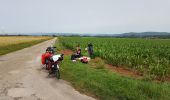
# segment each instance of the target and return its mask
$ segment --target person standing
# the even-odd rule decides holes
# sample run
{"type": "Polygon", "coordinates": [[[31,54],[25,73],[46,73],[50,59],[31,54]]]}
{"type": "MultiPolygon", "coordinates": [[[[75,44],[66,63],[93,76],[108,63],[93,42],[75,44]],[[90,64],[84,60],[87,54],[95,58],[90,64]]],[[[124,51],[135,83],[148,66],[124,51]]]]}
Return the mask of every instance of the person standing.
{"type": "Polygon", "coordinates": [[[89,56],[92,57],[93,53],[93,47],[92,43],[89,43],[88,46],[88,48],[87,48],[89,56]]]}

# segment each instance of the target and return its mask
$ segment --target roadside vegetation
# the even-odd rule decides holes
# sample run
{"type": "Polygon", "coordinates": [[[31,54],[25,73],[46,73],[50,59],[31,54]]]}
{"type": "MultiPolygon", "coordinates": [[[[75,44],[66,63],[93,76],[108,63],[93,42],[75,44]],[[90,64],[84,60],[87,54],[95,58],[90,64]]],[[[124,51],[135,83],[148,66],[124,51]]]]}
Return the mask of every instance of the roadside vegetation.
{"type": "MultiPolygon", "coordinates": [[[[81,92],[101,100],[169,100],[170,94],[170,84],[167,82],[156,82],[148,80],[142,79],[138,79],[127,76],[123,76],[117,73],[113,73],[110,69],[105,68],[105,62],[97,57],[98,60],[93,60],[87,64],[84,64],[80,62],[72,62],[70,59],[70,55],[68,54],[64,56],[64,62],[63,60],[60,66],[61,66],[61,78],[70,82],[75,88],[81,92]]],[[[78,38],[73,39],[63,37],[65,38],[59,38],[59,39],[56,43],[58,50],[70,49],[74,49],[77,43],[80,43],[77,41],[75,42],[74,40],[78,40],[78,38]],[[67,44],[74,44],[73,46],[69,45],[67,44]],[[68,42],[63,42],[63,41],[67,41],[68,42]],[[70,39],[69,43],[68,39],[70,39]]],[[[80,42],[82,48],[86,47],[86,46],[89,41],[87,42],[80,42]]],[[[97,42],[100,47],[104,41],[99,40],[102,42],[97,42]]],[[[88,41],[88,38],[79,38],[82,39],[87,39],[88,41]]],[[[94,43],[94,48],[97,44],[95,43],[94,43]]],[[[102,38],[95,38],[96,40],[102,38]]],[[[106,45],[108,46],[104,48],[110,47],[111,46],[106,45]]],[[[96,52],[99,50],[95,48],[96,52]]],[[[86,55],[85,51],[82,53],[86,55]]],[[[93,40],[92,44],[95,40],[91,39],[93,40]]],[[[105,52],[107,51],[106,49],[105,52]]]]}
{"type": "Polygon", "coordinates": [[[47,37],[37,36],[36,37],[32,36],[4,36],[0,37],[0,55],[6,54],[10,52],[16,51],[20,49],[21,49],[37,44],[46,40],[52,39],[51,37],[47,37]]]}

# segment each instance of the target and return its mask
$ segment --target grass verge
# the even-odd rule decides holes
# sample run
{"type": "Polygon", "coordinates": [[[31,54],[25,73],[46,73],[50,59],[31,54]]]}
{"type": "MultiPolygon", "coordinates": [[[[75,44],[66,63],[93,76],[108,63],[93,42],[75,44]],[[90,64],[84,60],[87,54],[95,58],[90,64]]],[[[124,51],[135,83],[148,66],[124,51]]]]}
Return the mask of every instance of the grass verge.
{"type": "Polygon", "coordinates": [[[87,94],[91,94],[101,100],[147,100],[151,99],[156,100],[168,100],[170,96],[170,85],[167,83],[156,83],[148,81],[137,80],[132,78],[120,76],[109,71],[110,70],[104,69],[96,69],[92,68],[87,64],[83,64],[79,62],[74,63],[71,61],[70,60],[70,56],[65,56],[65,58],[63,62],[61,64],[61,73],[62,79],[69,81],[76,89],[82,92],[87,94]]]}

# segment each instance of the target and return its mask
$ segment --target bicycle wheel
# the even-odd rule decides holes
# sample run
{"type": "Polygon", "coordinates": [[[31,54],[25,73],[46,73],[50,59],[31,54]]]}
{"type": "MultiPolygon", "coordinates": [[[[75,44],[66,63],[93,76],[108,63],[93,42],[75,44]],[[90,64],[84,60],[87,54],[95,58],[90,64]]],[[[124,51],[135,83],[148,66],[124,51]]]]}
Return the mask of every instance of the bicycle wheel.
{"type": "Polygon", "coordinates": [[[56,78],[59,79],[60,79],[60,73],[58,68],[57,67],[56,74],[56,78]]]}

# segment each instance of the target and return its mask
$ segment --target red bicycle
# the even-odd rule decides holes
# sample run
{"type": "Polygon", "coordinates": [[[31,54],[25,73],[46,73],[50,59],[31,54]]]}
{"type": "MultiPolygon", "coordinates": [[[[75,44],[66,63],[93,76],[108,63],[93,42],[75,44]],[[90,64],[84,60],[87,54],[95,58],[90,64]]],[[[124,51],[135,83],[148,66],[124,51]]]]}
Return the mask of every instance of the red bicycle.
{"type": "Polygon", "coordinates": [[[51,57],[50,57],[48,65],[49,75],[48,76],[54,75],[56,78],[60,79],[60,73],[59,66],[59,62],[63,60],[63,58],[64,54],[60,54],[58,55],[54,55],[51,57]]]}

